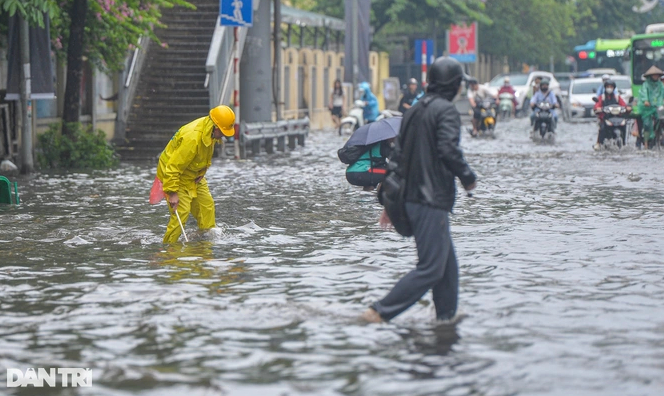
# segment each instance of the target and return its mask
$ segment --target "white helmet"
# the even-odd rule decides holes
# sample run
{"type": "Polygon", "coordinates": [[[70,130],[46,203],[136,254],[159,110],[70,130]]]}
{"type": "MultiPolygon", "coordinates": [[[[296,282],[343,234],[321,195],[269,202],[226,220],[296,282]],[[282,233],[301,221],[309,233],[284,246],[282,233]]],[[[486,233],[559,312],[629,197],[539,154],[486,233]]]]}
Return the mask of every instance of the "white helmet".
{"type": "Polygon", "coordinates": [[[607,74],[603,74],[601,78],[602,78],[602,81],[606,81],[610,79],[610,76],[607,74]]]}

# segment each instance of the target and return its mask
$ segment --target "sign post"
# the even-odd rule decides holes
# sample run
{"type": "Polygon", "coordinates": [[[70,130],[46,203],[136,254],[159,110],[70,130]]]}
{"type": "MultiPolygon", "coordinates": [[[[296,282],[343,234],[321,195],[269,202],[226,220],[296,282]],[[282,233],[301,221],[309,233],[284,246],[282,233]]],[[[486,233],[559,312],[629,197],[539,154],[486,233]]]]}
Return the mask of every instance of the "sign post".
{"type": "Polygon", "coordinates": [[[240,148],[239,144],[240,132],[240,94],[239,90],[240,84],[239,64],[241,56],[241,50],[239,44],[239,27],[251,27],[253,24],[253,0],[220,0],[220,26],[226,26],[233,27],[234,43],[234,53],[233,68],[234,80],[233,103],[235,118],[234,155],[236,159],[240,157],[240,148]]]}
{"type": "Polygon", "coordinates": [[[423,88],[426,81],[427,68],[428,64],[432,64],[435,59],[434,48],[434,40],[421,40],[417,39],[419,40],[415,40],[415,57],[414,62],[421,66],[421,82],[423,88]]]}

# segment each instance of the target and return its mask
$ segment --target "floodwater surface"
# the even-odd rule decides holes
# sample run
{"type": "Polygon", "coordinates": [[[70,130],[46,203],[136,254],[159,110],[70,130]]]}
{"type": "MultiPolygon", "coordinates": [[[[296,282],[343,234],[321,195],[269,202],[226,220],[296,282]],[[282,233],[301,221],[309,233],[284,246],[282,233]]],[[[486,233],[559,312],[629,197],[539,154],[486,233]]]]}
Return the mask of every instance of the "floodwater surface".
{"type": "Polygon", "coordinates": [[[191,242],[167,246],[160,243],[168,218],[165,202],[152,207],[147,203],[155,166],[125,164],[110,172],[46,172],[18,180],[23,202],[19,207],[0,206],[0,384],[0,395],[14,391],[4,388],[5,368],[54,367],[88,367],[93,369],[93,387],[53,391],[26,389],[16,394],[293,396],[298,395],[663,395],[664,385],[664,155],[629,148],[619,152],[593,152],[594,124],[560,124],[557,144],[549,147],[529,142],[526,119],[499,124],[497,140],[463,140],[466,157],[479,176],[478,188],[471,199],[460,193],[451,224],[460,265],[460,310],[465,318],[456,325],[436,323],[429,295],[389,324],[363,325],[356,318],[367,306],[387,293],[393,284],[416,264],[414,242],[377,226],[380,209],[374,195],[348,185],[336,153],[345,140],[330,131],[312,133],[304,149],[245,161],[215,159],[207,178],[216,201],[218,228],[205,234],[197,232],[193,218],[186,226],[191,242]]]}

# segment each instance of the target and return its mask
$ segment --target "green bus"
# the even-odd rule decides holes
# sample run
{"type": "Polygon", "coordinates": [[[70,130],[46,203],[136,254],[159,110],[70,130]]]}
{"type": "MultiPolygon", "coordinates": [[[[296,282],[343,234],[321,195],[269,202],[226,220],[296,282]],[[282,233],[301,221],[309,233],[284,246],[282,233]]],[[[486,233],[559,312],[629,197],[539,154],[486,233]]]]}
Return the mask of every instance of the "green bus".
{"type": "Polygon", "coordinates": [[[662,32],[639,34],[632,37],[629,54],[631,68],[632,90],[632,95],[638,99],[640,88],[644,82],[643,75],[650,67],[654,65],[664,70],[664,30],[662,32]]]}
{"type": "Polygon", "coordinates": [[[595,42],[595,50],[596,54],[597,68],[608,68],[615,69],[620,74],[627,74],[628,67],[628,63],[623,60],[631,41],[630,39],[597,39],[595,42]]]}
{"type": "Polygon", "coordinates": [[[625,54],[630,44],[630,39],[598,39],[589,41],[586,44],[577,46],[574,49],[577,66],[577,71],[580,72],[590,69],[607,68],[614,69],[620,74],[626,74],[629,64],[623,60],[625,54]]]}

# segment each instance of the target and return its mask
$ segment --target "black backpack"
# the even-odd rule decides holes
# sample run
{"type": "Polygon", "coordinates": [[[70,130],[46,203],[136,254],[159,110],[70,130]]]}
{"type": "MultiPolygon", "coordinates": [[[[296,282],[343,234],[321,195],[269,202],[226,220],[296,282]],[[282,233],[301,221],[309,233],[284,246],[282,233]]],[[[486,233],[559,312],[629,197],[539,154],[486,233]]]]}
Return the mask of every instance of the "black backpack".
{"type": "Polygon", "coordinates": [[[410,120],[418,116],[432,101],[439,96],[426,96],[421,100],[422,104],[416,108],[416,112],[411,115],[407,124],[400,130],[406,134],[403,149],[398,157],[394,156],[390,159],[386,176],[378,192],[378,196],[379,202],[383,205],[388,216],[396,231],[403,236],[408,237],[413,235],[413,231],[405,207],[407,182],[406,178],[409,172],[410,163],[412,160],[413,148],[415,144],[416,135],[415,131],[408,131],[410,120]],[[407,157],[407,161],[402,160],[407,157]]]}

